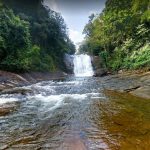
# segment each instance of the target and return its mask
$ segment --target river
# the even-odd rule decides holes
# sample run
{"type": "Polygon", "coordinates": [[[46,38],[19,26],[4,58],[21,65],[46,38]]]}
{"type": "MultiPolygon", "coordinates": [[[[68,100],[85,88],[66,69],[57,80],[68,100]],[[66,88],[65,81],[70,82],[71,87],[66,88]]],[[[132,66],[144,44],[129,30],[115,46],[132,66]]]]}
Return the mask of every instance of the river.
{"type": "Polygon", "coordinates": [[[0,107],[10,107],[10,113],[0,117],[0,149],[18,150],[119,150],[117,149],[126,150],[147,150],[150,146],[150,102],[146,100],[133,97],[127,94],[118,93],[104,90],[104,84],[101,78],[89,77],[79,77],[71,76],[64,80],[50,81],[45,81],[25,87],[32,89],[33,93],[25,95],[17,94],[6,94],[0,96],[0,107]]]}

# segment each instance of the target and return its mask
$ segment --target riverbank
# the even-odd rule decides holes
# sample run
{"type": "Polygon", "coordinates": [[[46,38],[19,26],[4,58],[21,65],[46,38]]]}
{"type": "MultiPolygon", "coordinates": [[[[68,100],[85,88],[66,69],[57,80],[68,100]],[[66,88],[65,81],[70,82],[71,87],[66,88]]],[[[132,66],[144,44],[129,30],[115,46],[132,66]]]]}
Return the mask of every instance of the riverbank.
{"type": "MultiPolygon", "coordinates": [[[[139,72],[121,72],[117,74],[113,75],[109,75],[102,77],[100,77],[100,82],[102,82],[102,84],[105,90],[122,92],[124,93],[128,93],[135,96],[147,99],[150,99],[150,71],[148,72],[141,72],[137,71],[139,72]]],[[[0,92],[6,94],[8,91],[8,93],[12,92],[14,93],[19,92],[24,94],[26,91],[27,90],[27,92],[32,92],[27,89],[26,90],[15,88],[27,85],[36,83],[41,81],[56,80],[61,79],[65,79],[67,76],[67,74],[63,72],[60,71],[51,73],[45,72],[47,73],[35,72],[21,74],[17,74],[3,71],[0,71],[0,92]],[[14,89],[13,91],[10,89],[14,89]]]]}
{"type": "Polygon", "coordinates": [[[139,149],[145,149],[149,148],[149,144],[150,134],[149,135],[150,122],[149,113],[150,101],[146,99],[138,98],[127,93],[122,93],[111,91],[104,92],[104,87],[106,90],[106,86],[112,86],[114,82],[118,87],[126,85],[126,81],[122,82],[117,78],[112,76],[100,77],[78,77],[68,77],[64,80],[39,82],[21,88],[27,88],[32,90],[33,94],[27,93],[25,95],[21,94],[12,94],[12,93],[0,95],[0,120],[1,124],[0,127],[2,138],[0,138],[0,149],[15,149],[13,150],[22,149],[60,149],[64,150],[77,148],[78,149],[109,149],[113,150],[120,149],[130,149],[135,150],[137,145],[139,149]],[[117,79],[116,82],[113,80],[117,79]],[[107,79],[110,78],[110,81],[107,79]]]}
{"type": "Polygon", "coordinates": [[[67,76],[67,74],[61,71],[53,72],[34,72],[19,74],[18,74],[4,71],[0,71],[0,91],[2,91],[6,89],[11,89],[17,87],[19,87],[27,85],[36,83],[42,81],[54,80],[63,79],[67,76]]]}
{"type": "Polygon", "coordinates": [[[113,75],[106,76],[102,78],[102,81],[101,81],[105,90],[121,92],[122,93],[128,93],[134,96],[147,99],[150,99],[150,71],[146,72],[134,71],[136,72],[123,72],[113,75]]]}

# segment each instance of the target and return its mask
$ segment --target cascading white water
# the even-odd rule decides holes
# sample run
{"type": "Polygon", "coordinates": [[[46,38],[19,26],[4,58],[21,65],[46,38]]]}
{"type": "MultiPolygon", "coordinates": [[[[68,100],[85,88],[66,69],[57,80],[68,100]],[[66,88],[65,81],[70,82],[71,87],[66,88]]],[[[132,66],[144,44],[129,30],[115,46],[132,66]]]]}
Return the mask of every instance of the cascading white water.
{"type": "Polygon", "coordinates": [[[85,54],[80,54],[82,55],[74,55],[74,61],[73,59],[74,65],[74,72],[75,76],[79,77],[92,76],[94,75],[94,72],[92,67],[91,58],[89,55],[85,54]]]}

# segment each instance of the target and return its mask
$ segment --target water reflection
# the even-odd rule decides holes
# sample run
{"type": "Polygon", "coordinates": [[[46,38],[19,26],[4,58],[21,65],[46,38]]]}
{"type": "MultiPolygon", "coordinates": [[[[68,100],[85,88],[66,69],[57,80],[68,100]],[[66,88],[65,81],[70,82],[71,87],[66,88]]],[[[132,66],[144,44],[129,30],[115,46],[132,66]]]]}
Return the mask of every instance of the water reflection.
{"type": "Polygon", "coordinates": [[[105,142],[109,145],[110,149],[114,150],[118,149],[125,150],[148,150],[150,146],[150,101],[145,99],[137,98],[127,94],[118,93],[116,92],[108,91],[105,93],[109,100],[101,102],[99,102],[96,104],[99,109],[99,115],[100,117],[98,121],[95,121],[96,124],[101,127],[104,132],[105,132],[103,138],[105,142]]]}

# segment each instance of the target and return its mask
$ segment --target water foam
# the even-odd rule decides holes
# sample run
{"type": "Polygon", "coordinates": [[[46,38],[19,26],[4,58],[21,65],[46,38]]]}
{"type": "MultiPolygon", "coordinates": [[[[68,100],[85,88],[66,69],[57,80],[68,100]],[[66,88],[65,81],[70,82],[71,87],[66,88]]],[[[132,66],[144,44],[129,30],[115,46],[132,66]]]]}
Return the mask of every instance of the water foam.
{"type": "Polygon", "coordinates": [[[18,98],[5,97],[1,97],[0,100],[0,105],[8,103],[10,103],[18,101],[18,98]]]}
{"type": "Polygon", "coordinates": [[[93,70],[90,56],[89,56],[86,54],[83,54],[79,55],[74,55],[74,62],[73,60],[74,64],[74,73],[76,77],[86,77],[93,76],[94,74],[93,70]]]}

